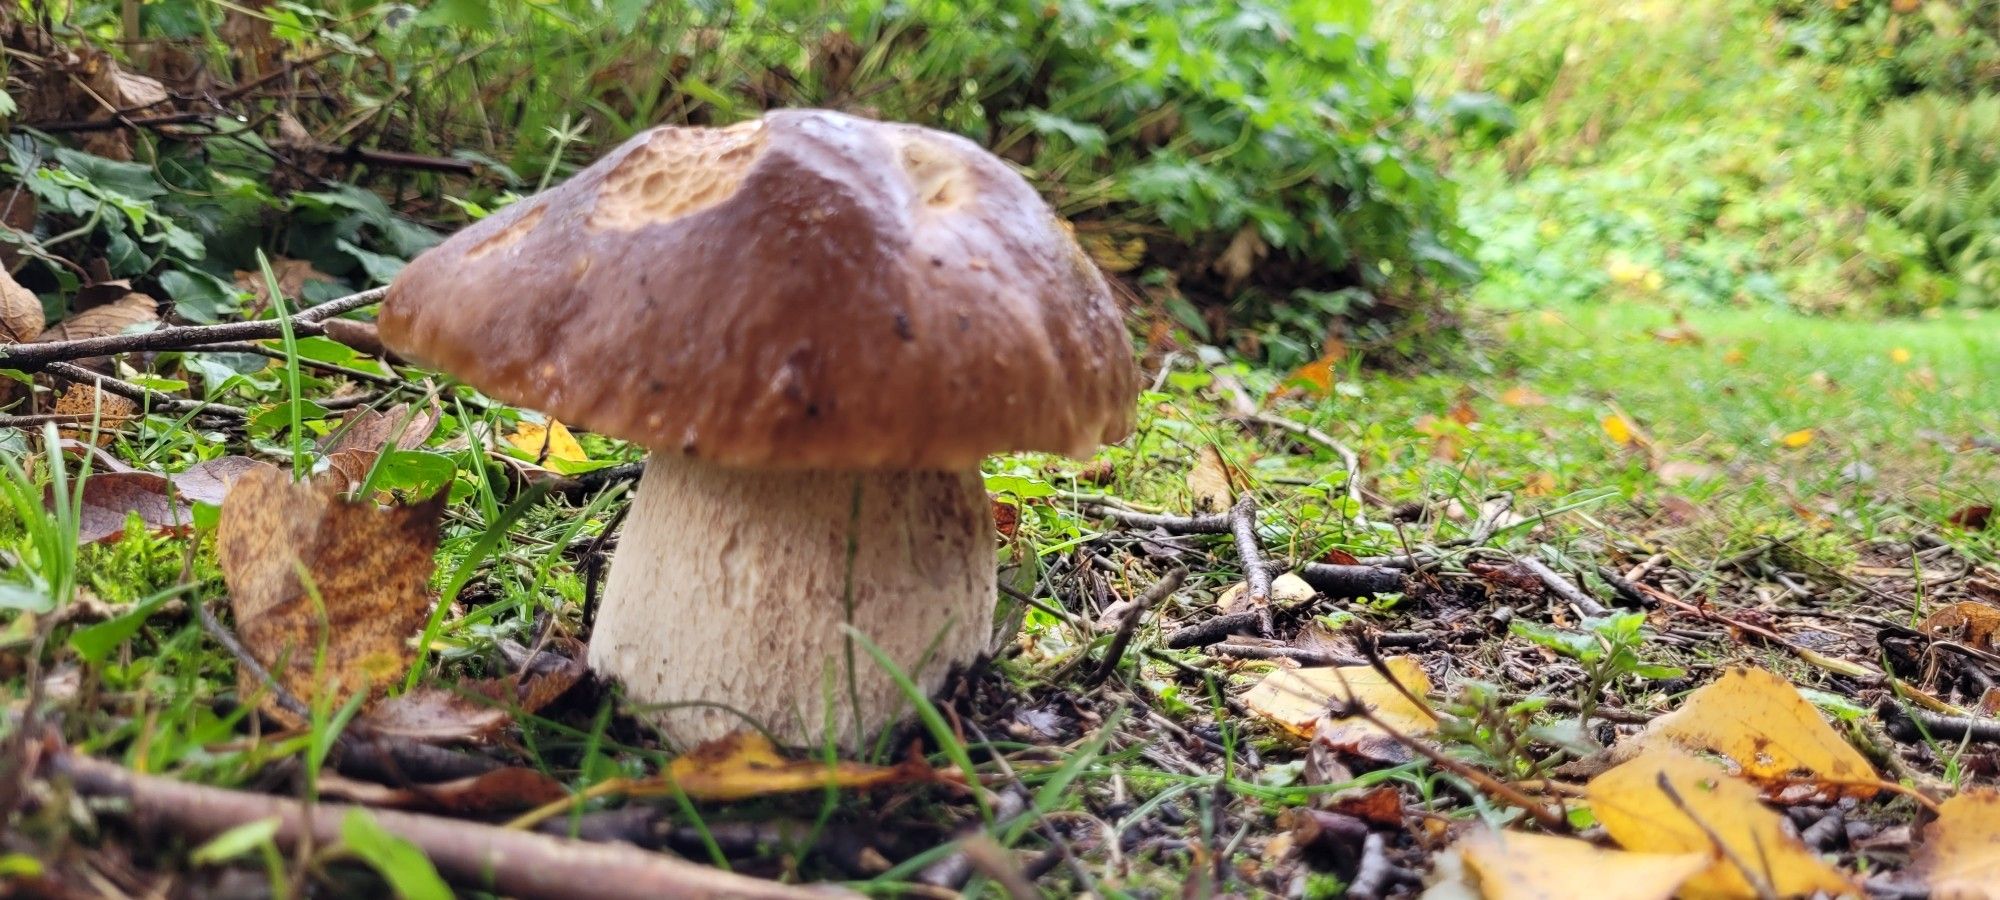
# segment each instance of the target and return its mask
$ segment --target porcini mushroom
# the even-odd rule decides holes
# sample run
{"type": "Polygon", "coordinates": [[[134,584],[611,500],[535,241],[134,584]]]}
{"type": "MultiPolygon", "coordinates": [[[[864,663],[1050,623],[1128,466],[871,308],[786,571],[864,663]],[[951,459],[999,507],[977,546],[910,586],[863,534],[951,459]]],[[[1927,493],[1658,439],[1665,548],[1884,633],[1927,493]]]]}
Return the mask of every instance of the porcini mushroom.
{"type": "Polygon", "coordinates": [[[393,282],[380,314],[380,336],[391,349],[441,368],[490,396],[646,446],[652,453],[623,528],[589,643],[592,667],[618,680],[674,741],[692,745],[757,722],[787,744],[816,745],[830,728],[850,748],[909,708],[890,675],[853,646],[844,625],[866,635],[929,692],[989,646],[996,589],[994,527],[979,468],[985,455],[1022,449],[1084,455],[1129,433],[1137,379],[1128,336],[1104,278],[1035,190],[999,159],[957,135],[822,111],[786,110],[725,128],[660,127],[637,135],[561,185],[483,219],[413,261],[393,282]]]}

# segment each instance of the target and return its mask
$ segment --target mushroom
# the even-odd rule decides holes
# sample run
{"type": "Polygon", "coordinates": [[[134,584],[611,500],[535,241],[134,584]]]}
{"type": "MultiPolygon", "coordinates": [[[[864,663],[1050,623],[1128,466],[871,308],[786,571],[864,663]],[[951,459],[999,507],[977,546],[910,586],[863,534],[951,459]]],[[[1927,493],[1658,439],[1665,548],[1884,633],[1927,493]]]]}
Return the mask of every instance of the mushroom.
{"type": "Polygon", "coordinates": [[[692,745],[755,724],[789,745],[816,745],[830,733],[850,749],[911,710],[895,679],[850,637],[864,634],[928,693],[989,647],[996,596],[996,544],[979,465],[991,453],[1033,450],[1084,456],[1130,432],[1137,380],[1130,341],[1107,283],[1045,201],[1003,161],[955,134],[813,110],[784,110],[725,128],[660,127],[637,135],[563,184],[495,213],[413,260],[392,283],[379,318],[381,339],[397,353],[433,364],[487,394],[652,450],[623,528],[589,644],[592,668],[616,679],[671,740],[692,745]]]}

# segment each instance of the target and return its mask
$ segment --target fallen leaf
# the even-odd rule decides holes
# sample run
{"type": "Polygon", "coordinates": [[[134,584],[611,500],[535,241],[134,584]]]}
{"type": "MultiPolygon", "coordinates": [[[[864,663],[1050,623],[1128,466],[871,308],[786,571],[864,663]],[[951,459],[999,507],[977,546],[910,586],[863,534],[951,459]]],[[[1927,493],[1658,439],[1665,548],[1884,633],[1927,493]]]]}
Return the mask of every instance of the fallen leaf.
{"type": "Polygon", "coordinates": [[[1011,540],[1019,535],[1020,509],[1012,502],[1005,501],[988,494],[997,533],[1002,537],[1011,540]]]}
{"type": "Polygon", "coordinates": [[[1330,337],[1324,351],[1318,358],[1299,367],[1287,375],[1282,383],[1289,388],[1298,388],[1314,397],[1324,398],[1330,394],[1337,379],[1337,371],[1344,363],[1349,352],[1344,342],[1330,337]]]}
{"type": "Polygon", "coordinates": [[[362,721],[375,733],[429,743],[443,743],[486,739],[507,726],[518,715],[533,715],[579,682],[588,670],[577,660],[546,653],[537,658],[559,658],[563,664],[524,674],[518,681],[511,677],[487,679],[458,685],[454,688],[422,687],[387,699],[363,715],[362,721]]]}
{"type": "Polygon", "coordinates": [[[1462,425],[1470,425],[1478,421],[1477,411],[1473,408],[1468,400],[1460,399],[1451,408],[1447,414],[1450,419],[1462,425]]]}
{"type": "Polygon", "coordinates": [[[1678,485],[1690,482],[1714,479],[1719,473],[1715,467],[1704,463],[1681,460],[1669,460],[1662,463],[1655,469],[1655,473],[1662,483],[1670,485],[1678,485]]]}
{"type": "Polygon", "coordinates": [[[22,286],[3,270],[0,270],[0,344],[13,343],[25,343],[35,341],[42,330],[44,319],[42,304],[36,295],[22,286]]]}
{"type": "Polygon", "coordinates": [[[393,787],[323,772],[317,783],[322,796],[379,808],[408,809],[463,815],[482,815],[534,808],[569,797],[569,791],[551,777],[533,769],[506,767],[474,776],[438,783],[393,787]]]}
{"type": "Polygon", "coordinates": [[[251,471],[277,471],[277,467],[270,463],[249,457],[232,456],[199,462],[180,473],[170,477],[181,497],[187,500],[220,506],[225,500],[230,488],[237,479],[251,471]]]}
{"type": "Polygon", "coordinates": [[[1895,347],[1890,349],[1888,356],[1892,362],[1898,365],[1905,365],[1912,361],[1912,355],[1910,351],[1902,347],[1895,347]]]}
{"type": "Polygon", "coordinates": [[[1602,418],[1601,425],[1607,436],[1616,444],[1620,446],[1630,446],[1636,442],[1637,436],[1632,424],[1622,415],[1612,414],[1602,418]]]}
{"type": "Polygon", "coordinates": [[[1523,495],[1536,497],[1552,495],[1557,492],[1559,484],[1556,477],[1553,473],[1546,471],[1538,471],[1530,474],[1524,478],[1522,486],[1523,495]]]}
{"type": "Polygon", "coordinates": [[[1355,795],[1343,796],[1336,800],[1332,811],[1386,828],[1401,828],[1404,824],[1405,813],[1400,790],[1393,786],[1380,786],[1355,795]]]}
{"type": "Polygon", "coordinates": [[[48,328],[38,336],[37,342],[50,342],[94,338],[147,330],[159,324],[156,301],[147,295],[129,291],[119,299],[83,310],[48,328]]]}
{"type": "Polygon", "coordinates": [[[1269,247],[1263,239],[1255,223],[1246,223],[1238,231],[1224,250],[1213,263],[1214,270],[1223,276],[1228,289],[1232,290],[1249,276],[1255,270],[1257,263],[1269,253],[1269,247]]]}
{"type": "Polygon", "coordinates": [[[1143,238],[1137,237],[1122,240],[1116,236],[1097,233],[1084,233],[1077,236],[1090,258],[1106,271],[1115,273],[1130,271],[1138,267],[1144,260],[1147,246],[1143,238]]]}
{"type": "MultiPolygon", "coordinates": [[[[386,508],[340,499],[341,487],[326,480],[295,484],[288,473],[272,469],[247,471],[236,480],[222,506],[217,536],[217,553],[242,644],[282,685],[305,702],[330,694],[337,704],[355,693],[377,689],[403,674],[413,655],[409,639],[426,621],[434,604],[428,589],[445,497],[443,491],[419,504],[386,508]],[[315,674],[316,657],[323,656],[324,671],[315,674]]],[[[248,673],[239,673],[239,690],[245,699],[263,691],[248,673]]],[[[268,698],[264,707],[282,721],[295,725],[268,698]]]]}
{"type": "Polygon", "coordinates": [[[1230,468],[1213,445],[1203,445],[1198,451],[1197,461],[1185,478],[1192,497],[1192,511],[1199,514],[1221,512],[1230,508],[1236,498],[1230,468]]]}
{"type": "Polygon", "coordinates": [[[1815,437],[1815,432],[1811,429],[1800,429],[1785,434],[1781,439],[1781,444],[1785,447],[1794,449],[1803,447],[1811,443],[1815,437]]]}
{"type": "MultiPolygon", "coordinates": [[[[1327,737],[1337,746],[1368,737],[1385,735],[1385,731],[1360,716],[1327,721],[1334,728],[1330,735],[1319,725],[1336,701],[1344,702],[1350,697],[1364,704],[1387,725],[1406,735],[1427,733],[1435,729],[1436,719],[1423,707],[1415,703],[1371,665],[1330,668],[1280,669],[1271,673],[1241,697],[1246,706],[1299,737],[1327,737]]],[[[1429,678],[1413,657],[1394,657],[1384,660],[1385,666],[1410,693],[1420,697],[1430,690],[1429,678]]]]}
{"type": "Polygon", "coordinates": [[[1759,803],[1756,789],[1716,767],[1676,749],[1657,746],[1591,780],[1585,791],[1593,812],[1611,837],[1629,851],[1668,854],[1698,853],[1710,858],[1710,866],[1684,883],[1679,896],[1693,900],[1705,898],[1753,898],[1763,894],[1790,897],[1824,891],[1835,895],[1856,893],[1859,889],[1845,875],[1822,861],[1784,828],[1783,817],[1759,803]],[[1753,884],[1765,884],[1770,890],[1760,891],[1753,884]]]}
{"type": "Polygon", "coordinates": [[[59,429],[61,437],[81,441],[95,432],[95,444],[100,447],[108,446],[116,437],[114,431],[137,416],[138,406],[128,398],[99,390],[91,384],[76,382],[69,385],[58,399],[52,411],[59,416],[71,417],[59,429]]]}
{"type": "Polygon", "coordinates": [[[91,475],[84,483],[80,503],[76,511],[79,522],[78,542],[85,544],[121,540],[129,517],[135,514],[151,533],[172,534],[186,533],[193,525],[191,506],[174,495],[172,484],[166,476],[147,472],[114,472],[91,475]]]}
{"type": "Polygon", "coordinates": [[[1912,861],[1916,871],[1924,876],[1935,900],[1995,900],[2000,897],[2000,791],[1974,788],[1966,790],[1940,804],[1937,819],[1925,830],[1925,840],[1915,851],[1912,861]]]}
{"type": "Polygon", "coordinates": [[[1747,777],[1766,782],[1797,775],[1834,781],[1832,793],[1865,797],[1874,795],[1877,776],[1867,760],[1826,723],[1815,708],[1789,682],[1766,670],[1744,667],[1731,669],[1713,682],[1692,692],[1678,710],[1657,719],[1645,731],[1646,739],[1665,738],[1690,747],[1714,751],[1736,762],[1747,777]]]}
{"type": "Polygon", "coordinates": [[[1527,833],[1483,829],[1466,836],[1456,846],[1483,900],[1563,900],[1586,897],[1596,900],[1670,900],[1683,882],[1710,866],[1708,854],[1700,852],[1672,853],[1643,853],[1601,848],[1579,839],[1527,833]]]}
{"type": "Polygon", "coordinates": [[[1987,528],[1992,518],[1993,506],[1986,504],[1969,505],[1946,518],[1949,523],[1969,531],[1980,531],[1987,528]]]}
{"type": "MultiPolygon", "coordinates": [[[[303,260],[278,257],[268,260],[283,297],[295,299],[302,297],[305,285],[308,281],[333,282],[333,277],[314,268],[310,262],[303,260]]],[[[261,270],[235,270],[233,276],[238,287],[254,295],[255,301],[254,309],[261,310],[270,304],[271,299],[267,283],[261,270]]]]}
{"type": "Polygon", "coordinates": [[[321,441],[322,453],[329,456],[348,450],[381,451],[394,442],[394,447],[407,450],[421,447],[435,431],[442,411],[435,405],[420,409],[407,404],[398,404],[385,410],[357,409],[344,416],[340,424],[321,441]]]}
{"type": "Polygon", "coordinates": [[[756,732],[740,731],[701,745],[671,761],[664,782],[676,786],[690,798],[708,801],[730,801],[774,794],[824,790],[828,788],[859,789],[934,779],[934,773],[918,759],[892,768],[845,761],[829,764],[822,760],[789,760],[779,755],[769,740],[756,732]]]}
{"type": "Polygon", "coordinates": [[[1995,650],[1994,639],[2000,632],[2000,609],[1975,601],[1961,601],[1938,609],[1919,623],[1920,630],[1930,636],[1958,641],[1978,650],[1991,652],[1995,650]]]}
{"type": "Polygon", "coordinates": [[[1546,398],[1533,390],[1523,386],[1516,386],[1508,389],[1501,394],[1499,399],[1502,404],[1512,407],[1536,407],[1545,406],[1548,402],[1546,398]]]}
{"type": "Polygon", "coordinates": [[[587,457],[579,444],[561,422],[551,419],[547,426],[530,422],[521,422],[514,432],[507,435],[506,439],[514,447],[533,456],[537,460],[558,460],[574,462],[586,461],[587,457]]]}

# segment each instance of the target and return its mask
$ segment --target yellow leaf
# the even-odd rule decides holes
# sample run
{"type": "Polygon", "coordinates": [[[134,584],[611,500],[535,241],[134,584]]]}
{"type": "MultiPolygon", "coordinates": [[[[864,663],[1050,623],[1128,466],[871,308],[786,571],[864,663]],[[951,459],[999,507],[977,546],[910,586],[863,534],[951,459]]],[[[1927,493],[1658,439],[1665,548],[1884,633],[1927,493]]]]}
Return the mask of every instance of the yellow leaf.
{"type": "MultiPolygon", "coordinates": [[[[1437,721],[1427,710],[1415,703],[1372,666],[1363,665],[1334,668],[1281,669],[1273,672],[1243,696],[1243,702],[1253,711],[1268,718],[1298,737],[1313,737],[1317,723],[1328,715],[1331,704],[1352,697],[1364,703],[1385,724],[1406,735],[1433,731],[1437,721]]],[[[1428,677],[1413,657],[1395,657],[1384,660],[1385,666],[1410,693],[1421,697],[1431,689],[1428,677]]],[[[1383,729],[1358,716],[1331,722],[1337,733],[1359,738],[1384,735],[1383,729]]]]}
{"type": "Polygon", "coordinates": [[[769,740],[757,732],[741,731],[703,744],[671,761],[666,777],[690,798],[711,801],[729,801],[765,795],[834,788],[857,789],[928,779],[932,773],[916,765],[885,767],[842,761],[829,765],[824,760],[789,760],[779,755],[769,740]]]}
{"type": "Polygon", "coordinates": [[[1530,388],[1522,386],[1515,386],[1503,392],[1499,399],[1505,405],[1513,407],[1535,407],[1547,405],[1547,399],[1530,388]]]}
{"type": "Polygon", "coordinates": [[[1840,783],[1834,792],[1871,797],[1878,776],[1863,756],[1837,734],[1793,685],[1771,672],[1753,668],[1733,668],[1715,681],[1691,693],[1679,709],[1652,722],[1645,735],[1671,739],[1689,747],[1710,750],[1730,758],[1752,779],[1769,781],[1800,773],[1840,783]]]}
{"type": "Polygon", "coordinates": [[[1891,361],[1898,365],[1905,365],[1912,361],[1912,354],[1907,349],[1900,347],[1894,347],[1889,352],[1889,357],[1891,361]]]}
{"type": "Polygon", "coordinates": [[[1625,849],[1650,853],[1700,853],[1710,855],[1711,866],[1684,883],[1680,896],[1689,900],[1747,900],[1763,894],[1791,897],[1822,891],[1837,895],[1858,893],[1858,889],[1843,873],[1827,865],[1784,829],[1782,817],[1759,803],[1756,789],[1715,766],[1668,747],[1655,747],[1591,780],[1585,792],[1595,814],[1610,835],[1625,849]]]}
{"type": "Polygon", "coordinates": [[[1475,877],[1483,900],[1564,900],[1586,896],[1595,900],[1670,900],[1683,882],[1710,866],[1707,853],[1640,853],[1600,848],[1582,840],[1528,833],[1485,830],[1473,833],[1457,844],[1464,864],[1475,877]]]}
{"type": "Polygon", "coordinates": [[[1195,513],[1212,513],[1227,510],[1234,503],[1235,493],[1230,470],[1217,449],[1211,445],[1204,445],[1199,449],[1196,463],[1187,476],[1187,482],[1192,498],[1192,508],[1195,513]]]}
{"type": "Polygon", "coordinates": [[[1549,496],[1556,492],[1558,484],[1555,474],[1545,471],[1541,471],[1530,474],[1524,479],[1523,488],[1523,493],[1528,496],[1549,496]]]}
{"type": "Polygon", "coordinates": [[[1993,900],[2000,897],[2000,793],[1990,789],[1966,790],[1941,804],[1938,817],[1926,831],[1926,841],[1917,849],[1913,860],[1917,870],[1925,876],[1935,900],[1993,900]]]}
{"type": "Polygon", "coordinates": [[[1723,362],[1727,365],[1735,366],[1743,364],[1747,359],[1747,355],[1741,348],[1733,348],[1725,352],[1723,358],[1723,362]]]}
{"type": "Polygon", "coordinates": [[[1603,429],[1613,442],[1621,446],[1631,445],[1635,439],[1634,431],[1629,421],[1620,415],[1613,414],[1604,417],[1601,421],[1603,429]]]}
{"type": "Polygon", "coordinates": [[[1781,439],[1782,446],[1795,449],[1803,447],[1814,441],[1815,433],[1812,429],[1800,429],[1784,435],[1781,439]]]}
{"type": "Polygon", "coordinates": [[[507,436],[507,440],[515,447],[540,459],[548,459],[575,462],[587,461],[587,457],[580,445],[561,422],[551,419],[547,427],[531,422],[521,422],[515,431],[507,436]]]}

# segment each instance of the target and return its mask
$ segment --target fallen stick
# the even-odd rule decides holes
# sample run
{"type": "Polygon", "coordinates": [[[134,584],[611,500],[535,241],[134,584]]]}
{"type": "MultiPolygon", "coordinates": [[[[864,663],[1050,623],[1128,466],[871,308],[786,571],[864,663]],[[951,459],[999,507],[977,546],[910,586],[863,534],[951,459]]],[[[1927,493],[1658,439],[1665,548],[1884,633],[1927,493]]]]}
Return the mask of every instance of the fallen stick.
{"type": "Polygon", "coordinates": [[[1611,611],[1571,582],[1539,560],[1532,557],[1523,556],[1517,559],[1520,565],[1534,574],[1552,592],[1565,601],[1573,605],[1587,617],[1603,617],[1611,611]]]}
{"type": "Polygon", "coordinates": [[[1158,528],[1170,534],[1182,535],[1193,534],[1224,534],[1232,532],[1231,518],[1229,514],[1208,514],[1184,517],[1140,512],[1103,505],[1092,504],[1085,507],[1086,512],[1136,528],[1158,528]]]}
{"type": "MultiPolygon", "coordinates": [[[[252,321],[200,326],[173,326],[150,331],[62,341],[0,346],[0,369],[38,370],[50,363],[139,351],[179,350],[222,343],[283,337],[284,323],[276,318],[252,321]]],[[[300,337],[321,335],[325,329],[324,320],[379,302],[386,294],[387,288],[377,288],[332,300],[295,313],[290,320],[292,331],[300,337]]]]}
{"type": "Polygon", "coordinates": [[[91,385],[97,390],[122,397],[153,410],[180,414],[193,413],[200,415],[241,419],[248,418],[249,412],[241,408],[216,402],[185,400],[66,362],[49,362],[42,367],[48,373],[73,382],[91,385]]]}
{"type": "Polygon", "coordinates": [[[1137,624],[1145,612],[1158,602],[1179,589],[1187,574],[1185,567],[1176,567],[1165,575],[1130,606],[1125,610],[1112,640],[1106,649],[1104,658],[1096,670],[1085,681],[1085,686],[1093,686],[1103,681],[1115,672],[1136,630],[1137,624]]]}
{"type": "Polygon", "coordinates": [[[1408,587],[1408,573],[1387,567],[1372,565],[1346,565],[1319,563],[1309,563],[1299,569],[1298,575],[1320,593],[1335,599],[1350,599],[1386,593],[1402,593],[1408,587]]]}
{"type": "Polygon", "coordinates": [[[1258,613],[1258,629],[1261,637],[1270,637],[1274,631],[1270,603],[1272,574],[1264,563],[1256,535],[1257,521],[1257,505],[1253,496],[1246,492],[1231,509],[1227,515],[1245,578],[1246,590],[1245,601],[1250,608],[1258,613]]]}
{"type": "Polygon", "coordinates": [[[279,823],[274,839],[288,851],[307,836],[316,847],[341,843],[342,821],[350,814],[362,810],[386,831],[414,844],[445,877],[469,887],[522,898],[592,898],[721,897],[781,900],[855,895],[840,889],[786,885],[745,876],[624,845],[603,845],[447,818],[334,803],[304,804],[287,798],[188,784],[162,777],[135,773],[110,763],[62,751],[47,762],[82,795],[127,799],[135,818],[181,838],[203,840],[243,824],[275,818],[279,823]]]}
{"type": "Polygon", "coordinates": [[[1164,642],[1169,649],[1183,649],[1214,644],[1224,640],[1238,629],[1256,628],[1260,619],[1259,611],[1247,610],[1217,616],[1196,624],[1179,629],[1169,634],[1164,642]]]}

